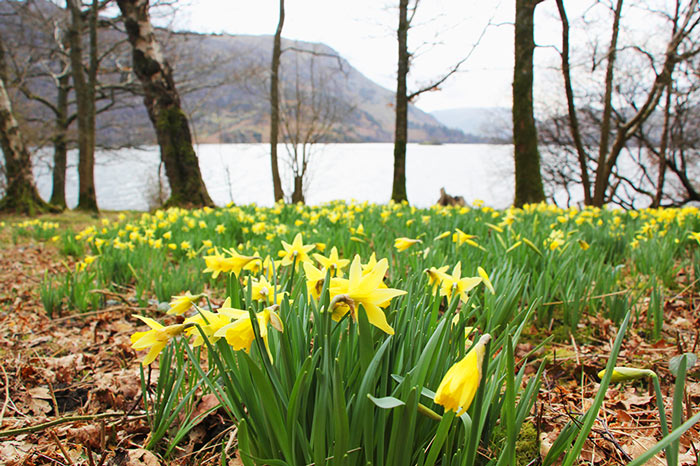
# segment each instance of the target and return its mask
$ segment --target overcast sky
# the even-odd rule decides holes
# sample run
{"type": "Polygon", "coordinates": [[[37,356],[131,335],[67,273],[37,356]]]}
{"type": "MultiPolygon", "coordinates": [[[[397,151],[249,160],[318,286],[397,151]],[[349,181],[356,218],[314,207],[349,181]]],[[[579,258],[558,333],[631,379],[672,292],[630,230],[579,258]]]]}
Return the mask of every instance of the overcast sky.
{"type": "MultiPolygon", "coordinates": [[[[410,85],[412,89],[437,77],[471,51],[489,22],[495,24],[488,27],[468,62],[463,65],[463,71],[451,78],[439,92],[432,92],[419,97],[418,106],[427,111],[459,107],[510,106],[513,53],[512,19],[514,14],[514,0],[422,0],[413,27],[409,34],[409,48],[417,53],[410,74],[410,85]]],[[[394,29],[398,21],[397,2],[384,0],[287,0],[283,36],[290,39],[325,43],[337,51],[361,72],[379,84],[389,89],[395,89],[397,43],[394,29]]],[[[233,34],[274,34],[278,19],[278,0],[190,0],[190,4],[179,12],[176,28],[204,32],[225,32],[233,34]]]]}

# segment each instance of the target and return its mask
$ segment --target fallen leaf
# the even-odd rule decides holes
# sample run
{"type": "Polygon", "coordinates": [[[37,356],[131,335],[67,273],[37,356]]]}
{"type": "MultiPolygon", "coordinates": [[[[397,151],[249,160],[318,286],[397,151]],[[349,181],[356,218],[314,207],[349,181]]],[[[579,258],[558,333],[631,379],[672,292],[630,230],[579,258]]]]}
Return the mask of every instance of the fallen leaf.
{"type": "MultiPolygon", "coordinates": [[[[657,440],[653,437],[639,437],[635,438],[631,438],[627,451],[627,452],[633,459],[638,457],[647,451],[657,443],[657,440]]],[[[662,466],[666,463],[660,459],[658,455],[657,455],[645,463],[645,465],[652,466],[662,466]]]]}
{"type": "Polygon", "coordinates": [[[128,450],[128,458],[127,462],[125,466],[160,466],[161,464],[160,460],[154,454],[147,450],[143,449],[138,449],[134,450],[128,450]]]}

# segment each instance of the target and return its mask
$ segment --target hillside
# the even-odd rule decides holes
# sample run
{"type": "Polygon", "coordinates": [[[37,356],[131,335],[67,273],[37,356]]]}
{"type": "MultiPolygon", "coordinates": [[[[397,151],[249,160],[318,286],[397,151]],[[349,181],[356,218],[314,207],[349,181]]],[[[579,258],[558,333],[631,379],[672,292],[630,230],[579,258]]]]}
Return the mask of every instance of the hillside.
{"type": "MultiPolygon", "coordinates": [[[[213,87],[184,94],[183,102],[192,115],[198,139],[202,142],[267,142],[269,132],[268,67],[271,60],[272,36],[222,35],[207,35],[191,33],[178,33],[170,36],[169,55],[181,57],[176,66],[176,74],[181,82],[193,82],[192,70],[208,70],[206,77],[213,87]]],[[[299,99],[307,99],[302,112],[320,114],[335,122],[331,131],[322,139],[335,142],[389,142],[393,140],[394,124],[393,93],[370,80],[328,46],[284,39],[281,72],[281,94],[292,106],[299,99]]],[[[469,142],[470,138],[458,130],[448,128],[425,112],[411,105],[409,112],[409,139],[414,142],[469,142]]],[[[285,114],[293,114],[295,108],[290,108],[285,114]]]]}
{"type": "MultiPolygon", "coordinates": [[[[271,60],[272,35],[219,35],[161,30],[157,33],[172,66],[185,109],[191,118],[195,138],[201,143],[267,142],[269,133],[269,64],[271,60]]],[[[282,40],[281,93],[286,102],[285,113],[290,124],[287,133],[307,133],[310,125],[321,128],[312,139],[316,142],[391,142],[394,134],[394,92],[378,85],[366,77],[328,46],[297,41],[282,40]]],[[[98,143],[104,147],[155,143],[155,137],[140,96],[119,94],[119,103],[98,115],[98,143]]],[[[52,46],[54,30],[43,27],[44,21],[22,19],[21,8],[12,2],[0,1],[0,32],[18,61],[44,47],[52,46]],[[30,50],[28,43],[41,44],[30,50]]],[[[99,31],[100,48],[114,54],[103,61],[102,79],[113,84],[128,81],[138,94],[138,81],[130,71],[131,58],[124,34],[114,29],[99,31]]],[[[477,142],[458,129],[448,128],[426,112],[411,105],[409,112],[409,141],[414,142],[477,142]]],[[[25,135],[37,142],[46,137],[52,116],[48,109],[35,102],[29,102],[15,89],[13,93],[17,113],[26,126],[25,135]]],[[[39,74],[30,81],[32,93],[54,102],[56,91],[52,80],[39,74]]],[[[33,2],[44,18],[51,17],[59,24],[66,22],[65,11],[48,2],[33,2]]],[[[41,57],[31,58],[44,68],[58,69],[61,65],[41,57]]]]}
{"type": "Polygon", "coordinates": [[[456,108],[433,111],[431,115],[442,124],[450,128],[458,129],[467,134],[474,135],[485,142],[500,141],[509,141],[512,136],[512,118],[510,108],[502,107],[472,107],[468,108],[456,108]]]}

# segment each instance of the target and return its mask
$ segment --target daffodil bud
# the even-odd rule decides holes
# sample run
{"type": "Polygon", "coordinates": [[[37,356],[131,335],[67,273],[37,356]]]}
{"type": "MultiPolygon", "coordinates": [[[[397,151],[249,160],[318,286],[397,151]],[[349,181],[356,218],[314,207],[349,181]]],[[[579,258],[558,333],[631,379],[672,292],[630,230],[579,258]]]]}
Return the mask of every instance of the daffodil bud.
{"type": "MultiPolygon", "coordinates": [[[[654,371],[647,369],[642,369],[626,367],[614,367],[610,382],[615,383],[634,380],[647,377],[656,377],[656,373],[654,371]]],[[[603,378],[607,370],[603,369],[598,374],[599,378],[603,378]]]]}

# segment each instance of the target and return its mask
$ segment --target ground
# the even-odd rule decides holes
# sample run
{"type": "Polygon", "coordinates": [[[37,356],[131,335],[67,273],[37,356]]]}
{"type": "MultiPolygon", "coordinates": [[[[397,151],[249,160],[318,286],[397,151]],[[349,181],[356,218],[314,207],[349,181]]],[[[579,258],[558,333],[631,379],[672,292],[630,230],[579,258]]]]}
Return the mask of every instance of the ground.
{"type": "MultiPolygon", "coordinates": [[[[130,347],[130,336],[139,325],[130,315],[140,310],[127,289],[123,294],[108,293],[106,307],[98,312],[47,317],[40,301],[39,286],[45,273],[56,274],[74,266],[70,259],[60,254],[53,243],[12,236],[8,228],[0,231],[0,400],[0,463],[10,465],[164,465],[157,455],[143,449],[150,434],[141,402],[139,357],[130,347]]],[[[537,450],[544,456],[563,427],[590,405],[598,390],[597,373],[604,367],[617,329],[608,321],[590,318],[581,324],[580,341],[555,330],[555,342],[547,345],[525,369],[532,374],[543,357],[547,360],[540,397],[518,445],[519,464],[529,464],[537,450]]],[[[604,405],[581,457],[588,464],[602,465],[625,464],[655,443],[661,435],[652,384],[643,380],[631,383],[610,385],[604,405]]],[[[652,368],[661,378],[668,414],[671,410],[673,377],[668,368],[669,357],[686,352],[698,352],[700,320],[697,277],[679,275],[678,280],[689,285],[681,293],[666,300],[663,339],[653,344],[646,338],[644,324],[634,322],[621,352],[618,365],[652,368]]],[[[221,449],[226,450],[229,464],[239,464],[235,454],[235,429],[222,413],[215,411],[192,430],[168,464],[220,464],[221,449]]],[[[698,464],[700,436],[697,425],[681,438],[680,464],[698,464]]],[[[688,377],[685,400],[687,413],[696,410],[700,400],[700,376],[697,364],[688,377]]],[[[518,349],[515,360],[524,358],[549,331],[531,327],[518,349]]],[[[75,217],[75,225],[92,220],[88,217],[75,217]]],[[[663,457],[647,464],[665,464],[663,457]]],[[[154,382],[158,372],[154,369],[149,375],[154,382]]]]}

